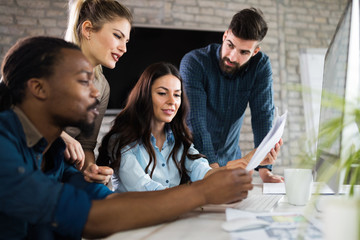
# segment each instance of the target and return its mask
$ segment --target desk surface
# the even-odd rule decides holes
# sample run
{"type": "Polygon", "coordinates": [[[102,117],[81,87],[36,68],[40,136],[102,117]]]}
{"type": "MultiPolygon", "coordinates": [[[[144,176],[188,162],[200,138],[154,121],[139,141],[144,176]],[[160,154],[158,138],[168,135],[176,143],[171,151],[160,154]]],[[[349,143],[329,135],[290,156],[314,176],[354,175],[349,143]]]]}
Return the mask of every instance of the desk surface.
{"type": "MultiPolygon", "coordinates": [[[[108,240],[116,240],[121,239],[142,240],[169,239],[176,240],[213,239],[220,240],[231,239],[231,234],[221,229],[221,225],[226,220],[225,211],[215,211],[213,212],[196,210],[182,216],[178,220],[149,227],[117,233],[105,239],[108,240]]],[[[293,206],[288,203],[285,196],[273,211],[276,212],[295,212],[300,213],[304,212],[305,208],[304,206],[293,206]]],[[[253,190],[248,194],[257,194],[262,193],[262,184],[255,184],[253,190]]]]}

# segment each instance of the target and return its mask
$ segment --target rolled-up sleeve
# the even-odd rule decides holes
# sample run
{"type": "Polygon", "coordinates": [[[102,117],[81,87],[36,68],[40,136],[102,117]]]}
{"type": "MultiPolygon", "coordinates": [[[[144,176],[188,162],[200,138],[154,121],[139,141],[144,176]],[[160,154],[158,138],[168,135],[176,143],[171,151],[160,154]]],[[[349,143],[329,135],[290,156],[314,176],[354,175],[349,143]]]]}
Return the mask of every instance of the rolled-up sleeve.
{"type": "Polygon", "coordinates": [[[62,181],[66,183],[70,184],[79,189],[81,189],[85,191],[91,200],[97,200],[106,198],[109,194],[114,193],[108,187],[103,184],[97,183],[92,183],[85,181],[83,174],[77,170],[74,166],[64,163],[65,166],[63,174],[63,178],[62,181]]]}
{"type": "Polygon", "coordinates": [[[52,226],[54,230],[60,233],[67,232],[71,236],[76,236],[80,237],[82,233],[82,230],[87,220],[91,205],[91,201],[103,199],[113,192],[103,184],[96,183],[92,183],[85,181],[83,175],[71,165],[64,163],[63,181],[64,181],[63,187],[58,201],[54,219],[52,226]]]}
{"type": "MultiPolygon", "coordinates": [[[[200,158],[193,160],[186,158],[185,166],[188,171],[190,178],[192,182],[200,180],[202,180],[208,171],[211,170],[211,166],[210,168],[208,161],[204,158],[200,158]]],[[[195,149],[193,145],[189,148],[189,151],[187,151],[191,154],[198,154],[199,152],[195,149]]]]}

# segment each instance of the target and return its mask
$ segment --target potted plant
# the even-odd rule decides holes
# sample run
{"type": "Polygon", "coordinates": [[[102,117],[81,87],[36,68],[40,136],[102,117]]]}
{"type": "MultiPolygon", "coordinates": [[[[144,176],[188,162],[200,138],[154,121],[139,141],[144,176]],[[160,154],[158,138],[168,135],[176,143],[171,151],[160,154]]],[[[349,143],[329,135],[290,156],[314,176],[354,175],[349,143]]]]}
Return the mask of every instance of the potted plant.
{"type": "MultiPolygon", "coordinates": [[[[318,135],[310,139],[308,135],[306,142],[317,145],[315,152],[309,150],[307,146],[297,160],[297,165],[302,168],[314,168],[315,181],[330,184],[333,188],[338,184],[345,184],[348,190],[345,194],[341,194],[333,197],[327,197],[323,198],[317,193],[313,198],[314,204],[309,206],[306,211],[311,216],[315,211],[315,206],[319,209],[318,202],[321,198],[321,212],[324,229],[323,233],[326,240],[340,239],[355,240],[360,239],[360,146],[360,106],[358,101],[347,102],[345,98],[334,93],[323,91],[321,103],[321,114],[331,113],[327,119],[323,116],[320,118],[327,120],[320,123],[318,135]]],[[[319,194],[322,186],[319,184],[316,192],[319,194]]],[[[304,143],[304,138],[300,140],[304,143]]],[[[338,189],[332,189],[337,191],[338,189]]]]}

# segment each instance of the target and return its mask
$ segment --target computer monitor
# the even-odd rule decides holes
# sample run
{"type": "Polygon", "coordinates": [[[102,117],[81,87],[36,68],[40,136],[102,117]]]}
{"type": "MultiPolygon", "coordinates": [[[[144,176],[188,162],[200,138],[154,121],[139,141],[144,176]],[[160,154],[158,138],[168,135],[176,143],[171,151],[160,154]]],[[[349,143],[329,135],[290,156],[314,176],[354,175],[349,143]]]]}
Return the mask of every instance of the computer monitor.
{"type": "Polygon", "coordinates": [[[350,0],[347,5],[337,27],[336,31],[325,56],[320,115],[319,126],[319,132],[317,144],[317,158],[315,170],[317,174],[317,180],[321,181],[325,180],[329,186],[335,193],[339,193],[340,187],[344,182],[344,170],[340,168],[339,162],[343,162],[351,149],[359,149],[360,139],[359,129],[355,121],[355,116],[351,113],[359,102],[360,85],[359,70],[360,66],[359,55],[359,4],[358,0],[350,0]]]}

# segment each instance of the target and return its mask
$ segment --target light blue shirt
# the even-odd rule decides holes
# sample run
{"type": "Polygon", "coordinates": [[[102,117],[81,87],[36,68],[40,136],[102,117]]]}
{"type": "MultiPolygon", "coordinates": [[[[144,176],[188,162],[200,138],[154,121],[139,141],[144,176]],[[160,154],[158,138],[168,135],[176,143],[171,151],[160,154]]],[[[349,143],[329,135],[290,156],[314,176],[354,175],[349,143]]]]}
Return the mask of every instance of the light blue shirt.
{"type": "MultiPolygon", "coordinates": [[[[125,147],[122,151],[121,162],[119,171],[116,171],[112,177],[112,182],[115,192],[138,191],[147,191],[160,190],[180,185],[181,178],[178,170],[172,158],[168,158],[175,144],[174,136],[171,130],[166,132],[166,139],[161,150],[161,152],[156,145],[156,139],[151,135],[151,142],[154,148],[156,156],[156,166],[151,179],[150,177],[150,173],[153,166],[153,162],[149,168],[149,174],[144,171],[149,162],[150,157],[142,143],[133,143],[125,147]],[[135,147],[131,148],[135,144],[135,147]]],[[[188,175],[193,182],[203,179],[205,175],[211,168],[205,158],[200,158],[193,160],[186,158],[185,162],[185,166],[188,171],[188,175]]],[[[189,149],[189,154],[197,154],[199,153],[192,145],[189,149]]],[[[182,146],[178,152],[176,158],[179,163],[183,150],[182,146]]],[[[113,144],[115,137],[110,138],[109,149],[113,149],[113,144]]]]}

